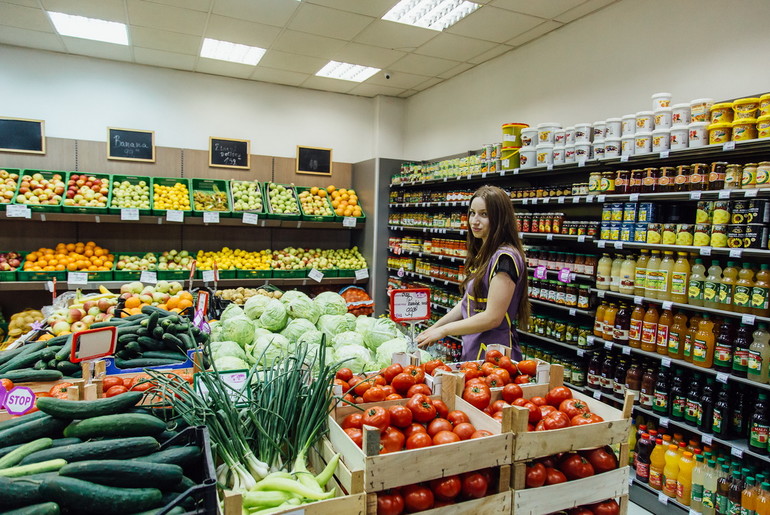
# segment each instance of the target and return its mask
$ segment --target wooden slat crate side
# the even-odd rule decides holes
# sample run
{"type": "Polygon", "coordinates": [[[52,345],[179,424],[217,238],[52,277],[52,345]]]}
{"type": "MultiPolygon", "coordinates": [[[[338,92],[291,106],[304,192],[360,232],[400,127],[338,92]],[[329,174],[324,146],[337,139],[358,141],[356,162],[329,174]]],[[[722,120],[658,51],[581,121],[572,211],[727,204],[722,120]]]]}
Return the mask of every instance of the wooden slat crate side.
{"type": "MultiPolygon", "coordinates": [[[[350,494],[360,493],[364,491],[364,476],[363,471],[351,471],[342,460],[340,460],[335,476],[343,488],[350,494]]],[[[331,443],[327,438],[323,438],[318,445],[318,449],[324,461],[328,463],[336,453],[331,443]]]]}

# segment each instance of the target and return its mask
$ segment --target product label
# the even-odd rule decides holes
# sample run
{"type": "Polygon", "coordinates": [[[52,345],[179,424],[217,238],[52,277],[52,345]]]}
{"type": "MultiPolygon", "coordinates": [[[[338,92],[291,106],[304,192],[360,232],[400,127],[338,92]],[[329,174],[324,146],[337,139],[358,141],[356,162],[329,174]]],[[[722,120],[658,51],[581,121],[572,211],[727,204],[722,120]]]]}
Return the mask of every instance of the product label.
{"type": "Polygon", "coordinates": [[[686,334],[684,338],[683,349],[683,357],[687,357],[691,356],[692,348],[692,339],[690,333],[686,334]]]}
{"type": "Polygon", "coordinates": [[[752,288],[741,285],[737,285],[735,288],[733,300],[734,305],[741,307],[749,307],[751,303],[751,292],[752,288]]]}
{"type": "Polygon", "coordinates": [[[704,506],[711,508],[715,508],[715,492],[711,490],[704,487],[703,491],[703,495],[702,502],[704,506]]]}
{"type": "Polygon", "coordinates": [[[635,287],[635,283],[633,278],[629,275],[622,275],[620,279],[620,287],[626,289],[634,288],[635,287]]]}
{"type": "Polygon", "coordinates": [[[664,480],[664,486],[663,484],[664,491],[671,492],[673,495],[677,490],[677,481],[675,477],[673,478],[665,477],[664,480]]]}
{"type": "Polygon", "coordinates": [[[749,442],[750,446],[757,448],[763,449],[767,449],[768,445],[768,434],[770,430],[770,426],[762,424],[756,423],[751,423],[749,442]]]}
{"type": "Polygon", "coordinates": [[[654,402],[653,407],[655,411],[660,411],[665,412],[668,408],[668,397],[667,393],[663,392],[655,391],[654,394],[654,402]]]}
{"type": "Polygon", "coordinates": [[[715,348],[714,359],[714,365],[730,366],[732,359],[732,348],[728,346],[724,346],[723,344],[717,344],[715,348]]]}
{"type": "Polygon", "coordinates": [[[577,303],[577,296],[574,294],[566,294],[565,297],[565,304],[569,306],[575,306],[577,303]]]}
{"type": "Polygon", "coordinates": [[[652,271],[648,270],[646,276],[645,289],[652,291],[662,291],[665,287],[665,277],[664,273],[659,270],[657,271],[652,271]]]}
{"type": "Polygon", "coordinates": [[[702,299],[703,297],[704,282],[699,280],[695,280],[691,279],[688,286],[688,297],[691,299],[702,299]]]}
{"type": "Polygon", "coordinates": [[[672,409],[672,418],[683,418],[684,416],[686,405],[686,399],[683,397],[677,396],[673,398],[672,409]]]}
{"type": "Polygon", "coordinates": [[[752,288],[751,299],[751,304],[752,308],[759,309],[767,309],[770,297],[769,292],[767,288],[756,286],[752,288]]]}
{"type": "Polygon", "coordinates": [[[668,339],[668,351],[670,355],[674,355],[679,353],[679,347],[681,338],[681,334],[676,331],[670,331],[668,339]]]}
{"type": "Polygon", "coordinates": [[[741,412],[737,410],[732,412],[731,431],[735,434],[742,434],[744,431],[743,420],[743,416],[741,412]]]}
{"type": "Polygon", "coordinates": [[[599,380],[601,388],[607,390],[611,390],[612,388],[612,380],[609,378],[602,376],[601,376],[599,380]]]}
{"type": "Polygon", "coordinates": [[[716,434],[723,434],[723,418],[722,413],[719,409],[715,408],[713,414],[712,431],[716,434]]]}
{"type": "Polygon", "coordinates": [[[662,489],[663,479],[663,475],[661,470],[650,468],[649,475],[649,482],[650,486],[658,490],[662,489]]]}
{"type": "Polygon", "coordinates": [[[732,367],[734,371],[745,372],[748,370],[749,352],[747,349],[741,349],[736,351],[733,357],[733,363],[732,367]]]}
{"type": "Polygon", "coordinates": [[[685,272],[672,272],[672,280],[671,291],[672,295],[685,295],[688,293],[687,288],[687,280],[688,274],[685,272]]]}
{"type": "Polygon", "coordinates": [[[693,361],[705,362],[707,354],[707,345],[705,341],[700,339],[695,338],[694,343],[692,351],[693,361]]]}
{"type": "Polygon", "coordinates": [[[676,493],[677,497],[681,499],[682,498],[684,497],[684,488],[685,488],[684,484],[677,482],[676,487],[676,493]]]}
{"type": "Polygon", "coordinates": [[[630,330],[624,330],[621,328],[616,326],[613,330],[613,341],[619,343],[628,341],[630,330]]]}
{"type": "Polygon", "coordinates": [[[716,302],[718,301],[719,284],[712,281],[705,281],[703,287],[703,299],[707,301],[716,302]]]}
{"type": "Polygon", "coordinates": [[[728,504],[728,499],[725,495],[717,494],[716,499],[716,509],[717,513],[723,514],[727,514],[728,504]]]}
{"type": "Polygon", "coordinates": [[[729,305],[732,304],[733,286],[734,285],[728,284],[723,283],[719,285],[718,298],[718,302],[720,303],[729,305]]]}
{"type": "Polygon", "coordinates": [[[646,321],[642,323],[642,330],[641,341],[650,345],[656,345],[656,339],[657,325],[658,324],[646,321]]]}
{"type": "Polygon", "coordinates": [[[753,350],[749,350],[748,361],[747,366],[750,373],[758,375],[761,373],[762,367],[762,355],[758,352],[753,350]]]}
{"type": "Polygon", "coordinates": [[[651,408],[653,405],[653,396],[648,393],[646,393],[642,392],[641,394],[640,392],[640,404],[642,407],[651,408]]]}
{"type": "Polygon", "coordinates": [[[646,272],[647,274],[646,268],[638,268],[638,266],[635,270],[634,280],[636,288],[646,288],[646,272]]]}
{"type": "Polygon", "coordinates": [[[617,394],[622,397],[625,393],[625,384],[621,382],[613,381],[612,389],[614,394],[617,394]]]}
{"type": "Polygon", "coordinates": [[[629,340],[639,341],[641,338],[642,328],[643,324],[641,320],[633,320],[630,322],[629,333],[629,337],[628,335],[629,340]]]}
{"type": "Polygon", "coordinates": [[[656,341],[656,345],[658,349],[667,349],[669,336],[669,326],[663,325],[658,324],[657,329],[656,341]]]}
{"type": "Polygon", "coordinates": [[[596,320],[595,318],[594,329],[594,334],[603,334],[604,324],[603,320],[598,318],[596,320]]]}
{"type": "Polygon", "coordinates": [[[697,421],[700,412],[701,406],[698,401],[691,400],[687,400],[686,405],[685,418],[690,421],[694,422],[697,421]]]}
{"type": "Polygon", "coordinates": [[[587,373],[587,384],[590,386],[597,388],[600,386],[600,377],[596,374],[587,373]]]}
{"type": "Polygon", "coordinates": [[[727,514],[730,515],[740,515],[741,509],[741,507],[740,502],[736,503],[728,498],[728,509],[727,514]]]}
{"type": "Polygon", "coordinates": [[[650,464],[644,463],[637,461],[636,468],[636,473],[637,477],[641,479],[645,479],[649,478],[650,472],[650,464]]]}
{"type": "Polygon", "coordinates": [[[702,501],[704,489],[703,485],[696,484],[692,484],[691,491],[691,500],[694,502],[698,502],[702,501]]]}

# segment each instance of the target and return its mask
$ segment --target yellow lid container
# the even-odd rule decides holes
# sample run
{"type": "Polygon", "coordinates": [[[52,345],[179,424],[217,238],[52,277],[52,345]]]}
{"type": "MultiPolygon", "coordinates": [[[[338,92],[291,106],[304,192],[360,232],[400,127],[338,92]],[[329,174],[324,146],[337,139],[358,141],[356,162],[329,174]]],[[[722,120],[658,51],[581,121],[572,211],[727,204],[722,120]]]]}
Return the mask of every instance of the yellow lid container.
{"type": "Polygon", "coordinates": [[[770,93],[766,93],[760,97],[760,116],[770,115],[770,93]]]}
{"type": "Polygon", "coordinates": [[[522,129],[528,128],[530,126],[525,123],[507,123],[502,125],[503,139],[503,146],[510,147],[522,147],[521,133],[522,129]]]}
{"type": "Polygon", "coordinates": [[[721,103],[715,104],[710,107],[710,121],[713,125],[713,123],[720,123],[732,122],[734,117],[733,106],[733,102],[727,102],[725,103],[721,103]]]}
{"type": "Polygon", "coordinates": [[[757,124],[757,138],[765,138],[770,137],[770,114],[758,117],[757,124]]]}
{"type": "Polygon", "coordinates": [[[733,107],[735,114],[735,119],[748,118],[756,118],[758,113],[760,102],[760,98],[756,97],[746,97],[748,98],[736,99],[733,103],[733,107]]]}
{"type": "Polygon", "coordinates": [[[730,142],[732,135],[732,123],[714,123],[709,125],[707,129],[709,133],[709,144],[716,144],[730,142]]]}
{"type": "Polygon", "coordinates": [[[732,124],[732,141],[744,141],[758,138],[757,137],[757,119],[751,118],[735,120],[732,124]]]}

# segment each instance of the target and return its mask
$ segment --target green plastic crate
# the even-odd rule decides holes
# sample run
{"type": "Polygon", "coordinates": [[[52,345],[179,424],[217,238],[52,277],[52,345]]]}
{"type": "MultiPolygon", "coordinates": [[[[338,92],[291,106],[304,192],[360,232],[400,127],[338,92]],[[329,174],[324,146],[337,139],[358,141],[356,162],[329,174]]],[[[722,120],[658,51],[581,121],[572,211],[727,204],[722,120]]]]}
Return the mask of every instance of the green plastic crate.
{"type": "MultiPolygon", "coordinates": [[[[362,214],[360,217],[356,217],[355,216],[357,225],[360,224],[366,223],[366,215],[362,210],[362,214]]],[[[345,217],[343,216],[335,216],[335,222],[339,222],[342,223],[345,217]]]]}
{"type": "Polygon", "coordinates": [[[252,270],[236,269],[236,278],[243,279],[254,279],[273,278],[273,270],[252,270]]]}
{"type": "Polygon", "coordinates": [[[229,186],[231,209],[232,207],[232,215],[234,217],[243,213],[254,213],[262,217],[267,213],[267,207],[264,184],[257,181],[245,181],[231,180],[229,186]],[[262,195],[262,207],[258,210],[240,210],[236,209],[236,200],[234,196],[234,190],[233,186],[237,183],[246,183],[258,189],[262,195]]]}
{"type": "Polygon", "coordinates": [[[160,280],[185,281],[189,279],[190,274],[190,270],[157,270],[157,278],[160,280]]]}
{"type": "Polygon", "coordinates": [[[272,278],[302,278],[306,277],[309,270],[305,269],[300,270],[272,270],[272,278]]]}
{"type": "MultiPolygon", "coordinates": [[[[235,279],[237,270],[234,269],[230,270],[218,270],[219,280],[228,279],[235,279]]],[[[203,279],[203,274],[204,270],[196,269],[196,279],[203,279]]]]}
{"type": "Polygon", "coordinates": [[[220,213],[220,217],[230,217],[232,208],[230,198],[229,181],[212,179],[201,179],[193,178],[192,182],[193,216],[203,216],[204,212],[216,212],[220,213]],[[225,209],[219,210],[199,210],[195,209],[194,204],[195,192],[213,192],[217,190],[224,193],[226,204],[225,209]]]}
{"type": "Polygon", "coordinates": [[[57,281],[66,281],[68,271],[24,271],[20,269],[16,272],[18,282],[19,281],[47,281],[56,278],[57,281]]]}
{"type": "Polygon", "coordinates": [[[0,212],[5,211],[6,209],[6,205],[12,203],[18,194],[18,190],[20,182],[21,174],[22,170],[13,168],[0,168],[0,170],[4,170],[11,174],[18,174],[20,178],[16,180],[16,186],[14,190],[14,196],[10,199],[0,198],[0,212]]]}
{"type": "Polygon", "coordinates": [[[117,182],[121,183],[126,182],[133,185],[137,185],[141,182],[144,181],[149,188],[149,208],[145,209],[139,209],[140,216],[148,216],[152,214],[152,202],[153,198],[152,179],[146,176],[116,175],[112,175],[111,198],[109,206],[109,213],[114,214],[120,214],[122,208],[113,205],[116,200],[115,195],[115,188],[114,183],[117,182]]]}
{"type": "Polygon", "coordinates": [[[106,181],[108,185],[107,202],[104,207],[84,206],[69,206],[65,204],[66,197],[62,201],[62,211],[68,213],[93,214],[105,214],[109,212],[109,206],[111,203],[111,176],[106,174],[86,174],[75,172],[68,172],[66,182],[68,188],[70,179],[74,175],[85,175],[106,181]]]}
{"type": "Polygon", "coordinates": [[[158,209],[156,205],[154,196],[155,194],[155,189],[157,185],[173,187],[175,184],[182,183],[187,187],[188,193],[188,197],[190,205],[190,209],[177,209],[186,213],[187,216],[192,215],[192,208],[193,204],[192,199],[192,191],[190,179],[184,178],[160,178],[152,177],[152,184],[151,188],[153,193],[152,212],[153,215],[162,216],[166,216],[167,209],[158,209]]]}
{"type": "MultiPolygon", "coordinates": [[[[149,253],[135,252],[123,252],[119,253],[114,253],[116,259],[113,268],[113,278],[117,281],[138,281],[141,276],[142,270],[119,270],[117,267],[121,256],[137,256],[142,257],[149,253]]],[[[156,258],[157,258],[157,254],[153,254],[156,258]]],[[[151,270],[156,272],[158,270],[151,270]]]]}
{"type": "Polygon", "coordinates": [[[109,281],[113,280],[113,273],[110,269],[110,271],[94,271],[88,272],[88,282],[102,282],[109,281]]]}
{"type": "MultiPolygon", "coordinates": [[[[328,194],[325,198],[326,204],[332,214],[330,215],[310,215],[306,214],[302,208],[302,203],[300,202],[300,207],[302,214],[302,221],[323,222],[333,222],[335,219],[335,215],[330,202],[328,194]]],[[[298,198],[302,192],[311,190],[307,187],[297,187],[295,188],[298,198]]],[[[318,188],[321,189],[326,190],[323,188],[318,188]]]]}
{"type": "Polygon", "coordinates": [[[284,187],[292,191],[296,208],[296,214],[290,214],[274,213],[270,202],[269,193],[269,186],[275,183],[266,183],[265,188],[265,195],[267,199],[268,213],[268,219],[289,220],[300,220],[301,217],[299,204],[298,202],[296,189],[293,185],[281,184],[276,184],[284,187]]]}
{"type": "MultiPolygon", "coordinates": [[[[23,169],[21,175],[29,175],[31,176],[37,173],[41,174],[45,178],[49,180],[56,174],[60,174],[66,190],[68,172],[64,171],[34,170],[36,169],[23,169]]],[[[26,204],[30,209],[31,211],[44,212],[62,212],[62,206],[61,202],[55,205],[26,204]]],[[[62,201],[64,197],[64,194],[62,194],[62,201]]],[[[17,195],[19,189],[17,187],[17,195]]]]}
{"type": "Polygon", "coordinates": [[[356,270],[352,269],[338,269],[338,273],[337,277],[355,277],[355,274],[356,270]]]}
{"type": "MultiPolygon", "coordinates": [[[[17,280],[17,271],[23,270],[24,258],[22,255],[20,264],[16,270],[10,271],[0,271],[0,282],[12,282],[17,280]]],[[[9,252],[7,251],[2,251],[2,253],[9,252]]]]}
{"type": "Polygon", "coordinates": [[[324,278],[339,277],[339,269],[335,268],[331,269],[319,269],[320,272],[324,274],[324,278]]]}

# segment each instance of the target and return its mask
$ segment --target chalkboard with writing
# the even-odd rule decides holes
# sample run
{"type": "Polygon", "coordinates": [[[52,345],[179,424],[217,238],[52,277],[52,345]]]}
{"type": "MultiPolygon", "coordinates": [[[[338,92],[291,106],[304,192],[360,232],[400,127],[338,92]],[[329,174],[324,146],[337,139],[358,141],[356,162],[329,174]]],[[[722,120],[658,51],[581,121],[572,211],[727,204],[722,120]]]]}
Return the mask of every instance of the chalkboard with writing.
{"type": "Polygon", "coordinates": [[[107,153],[108,160],[121,160],[151,162],[155,162],[155,150],[154,131],[136,130],[117,128],[108,128],[107,153]]]}
{"type": "Polygon", "coordinates": [[[325,148],[297,146],[296,173],[301,174],[323,175],[332,176],[332,149],[325,148]]]}
{"type": "Polygon", "coordinates": [[[250,141],[248,140],[218,138],[210,137],[209,164],[210,167],[216,167],[246,169],[250,169],[250,141]]]}
{"type": "Polygon", "coordinates": [[[40,120],[13,118],[5,118],[0,118],[0,151],[11,152],[28,153],[45,154],[44,121],[40,120]]]}

